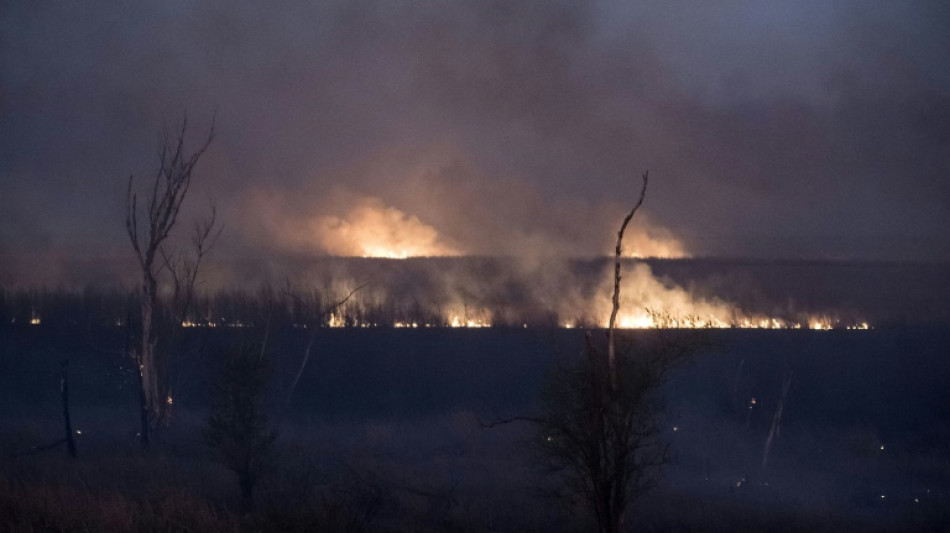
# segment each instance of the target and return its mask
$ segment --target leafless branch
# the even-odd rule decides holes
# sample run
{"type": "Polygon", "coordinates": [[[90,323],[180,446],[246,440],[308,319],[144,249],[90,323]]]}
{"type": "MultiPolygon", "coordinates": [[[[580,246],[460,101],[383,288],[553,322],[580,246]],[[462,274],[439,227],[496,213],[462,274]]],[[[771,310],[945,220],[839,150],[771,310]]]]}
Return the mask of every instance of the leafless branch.
{"type": "Polygon", "coordinates": [[[786,368],[785,374],[782,387],[782,393],[773,416],[771,427],[764,447],[762,463],[762,469],[766,468],[771,448],[775,439],[780,433],[781,420],[786,399],[792,380],[792,372],[790,368],[786,368]]]}
{"type": "Polygon", "coordinates": [[[324,318],[329,315],[335,310],[339,308],[345,304],[351,297],[364,288],[370,286],[375,282],[370,281],[363,284],[349,291],[347,295],[340,300],[326,307],[319,318],[324,318]]]}
{"type": "Polygon", "coordinates": [[[149,426],[145,421],[154,422],[161,420],[166,413],[167,384],[164,373],[165,364],[160,354],[156,352],[156,329],[155,314],[158,309],[157,277],[166,267],[171,272],[179,301],[185,283],[193,283],[197,270],[197,262],[188,263],[163,247],[176,223],[182,204],[191,184],[194,168],[215,137],[215,119],[213,118],[207,137],[194,152],[186,154],[185,143],[188,121],[186,114],[175,133],[178,137],[172,142],[168,128],[161,133],[158,167],[151,183],[149,196],[145,202],[146,212],[140,214],[138,198],[133,186],[134,176],[130,175],[126,191],[126,230],[142,272],[141,299],[142,314],[141,345],[138,358],[144,403],[143,414],[142,443],[147,446],[149,426]]]}
{"type": "Polygon", "coordinates": [[[173,250],[169,252],[164,244],[158,248],[162,259],[161,266],[169,271],[173,285],[173,292],[172,305],[176,321],[183,321],[187,316],[195,295],[195,289],[198,284],[198,275],[202,261],[205,257],[215,246],[223,230],[223,226],[217,225],[216,218],[216,206],[211,202],[210,213],[205,219],[199,221],[194,224],[191,238],[191,255],[187,256],[183,253],[173,250]]]}
{"type": "Polygon", "coordinates": [[[480,427],[487,429],[516,422],[528,422],[538,424],[545,424],[549,422],[545,419],[536,417],[524,416],[516,416],[511,417],[487,421],[479,419],[479,423],[480,427]]]}
{"type": "MultiPolygon", "coordinates": [[[[288,391],[285,403],[285,411],[289,406],[294,392],[309,360],[312,348],[315,341],[317,332],[315,326],[304,353],[304,356],[298,369],[288,391]]],[[[322,314],[319,318],[321,319],[327,316],[335,310],[342,306],[354,295],[360,290],[370,285],[373,282],[367,282],[349,291],[347,295],[337,302],[325,308],[322,314]]]]}
{"type": "Polygon", "coordinates": [[[184,140],[187,127],[187,115],[177,133],[177,140],[174,150],[170,156],[169,135],[167,130],[163,131],[159,161],[159,167],[153,180],[149,199],[147,216],[148,228],[145,234],[140,234],[138,226],[139,220],[137,194],[133,192],[134,176],[130,175],[127,188],[126,228],[133,246],[143,266],[151,266],[151,260],[158,248],[167,238],[176,221],[183,201],[189,189],[194,168],[215,137],[215,124],[213,119],[207,138],[187,159],[184,154],[184,140]]]}
{"type": "Polygon", "coordinates": [[[608,364],[611,375],[611,386],[616,389],[616,370],[615,357],[614,330],[616,319],[620,305],[621,258],[622,248],[622,241],[625,230],[631,219],[642,204],[644,200],[648,181],[648,171],[642,175],[642,186],[638,200],[630,212],[624,219],[622,224],[618,232],[615,254],[614,289],[612,300],[612,308],[608,326],[608,364]]]}
{"type": "Polygon", "coordinates": [[[56,441],[50,444],[44,445],[39,445],[14,453],[9,456],[11,459],[23,456],[32,455],[58,447],[67,443],[67,439],[63,438],[56,441]]]}

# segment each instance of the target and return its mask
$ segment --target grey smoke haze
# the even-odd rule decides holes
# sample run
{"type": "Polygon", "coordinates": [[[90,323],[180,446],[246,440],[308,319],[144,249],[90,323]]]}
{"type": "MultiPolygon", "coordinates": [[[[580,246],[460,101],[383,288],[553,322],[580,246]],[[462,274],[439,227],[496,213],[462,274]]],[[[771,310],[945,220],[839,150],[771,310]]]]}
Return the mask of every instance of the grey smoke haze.
{"type": "Polygon", "coordinates": [[[75,261],[130,255],[122,224],[125,178],[133,172],[142,183],[154,171],[159,132],[188,111],[192,133],[199,137],[216,109],[218,138],[199,167],[184,223],[214,197],[229,228],[220,256],[346,253],[310,236],[316,227],[343,225],[355,205],[390,206],[397,223],[435,231],[434,242],[453,253],[593,255],[607,253],[616,224],[636,196],[640,172],[650,169],[652,179],[643,218],[637,227],[661,242],[675,237],[691,255],[938,260],[950,259],[950,9],[945,2],[287,2],[66,3],[4,2],[0,10],[0,247],[2,283],[41,271],[56,279],[75,261]]]}

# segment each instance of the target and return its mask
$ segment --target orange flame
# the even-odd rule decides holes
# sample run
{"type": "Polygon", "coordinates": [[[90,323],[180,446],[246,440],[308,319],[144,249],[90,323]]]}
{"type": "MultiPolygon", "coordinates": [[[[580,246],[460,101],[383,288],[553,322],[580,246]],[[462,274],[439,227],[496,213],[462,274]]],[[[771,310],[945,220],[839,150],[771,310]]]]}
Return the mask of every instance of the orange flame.
{"type": "Polygon", "coordinates": [[[310,227],[323,249],[330,254],[348,256],[403,258],[418,256],[447,256],[460,255],[457,249],[443,242],[435,228],[422,222],[418,217],[406,213],[394,207],[385,205],[379,198],[364,198],[343,217],[331,216],[321,216],[312,220],[310,227]]]}

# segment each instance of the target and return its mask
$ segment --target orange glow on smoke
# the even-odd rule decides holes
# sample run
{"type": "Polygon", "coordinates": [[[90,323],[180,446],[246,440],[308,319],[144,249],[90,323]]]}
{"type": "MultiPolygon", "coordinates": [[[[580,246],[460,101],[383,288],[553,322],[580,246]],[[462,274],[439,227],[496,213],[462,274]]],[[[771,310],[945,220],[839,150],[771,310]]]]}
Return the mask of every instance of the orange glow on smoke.
{"type": "MultiPolygon", "coordinates": [[[[605,269],[598,282],[575,283],[569,269],[555,257],[535,261],[547,240],[513,231],[515,242],[525,241],[519,249],[528,260],[515,262],[510,272],[496,272],[483,279],[481,273],[439,268],[427,269],[425,284],[414,297],[380,283],[358,293],[353,300],[309,327],[481,328],[486,327],[560,327],[605,328],[612,309],[613,269],[605,269]],[[509,285],[526,293],[507,299],[509,285]],[[520,297],[527,297],[528,308],[520,307],[520,297]],[[389,315],[377,310],[390,309],[389,315]]],[[[384,202],[381,198],[344,195],[334,199],[335,212],[317,211],[315,205],[302,216],[286,216],[285,201],[261,198],[256,201],[271,222],[269,237],[281,246],[339,256],[397,258],[424,256],[457,256],[480,250],[478,240],[459,243],[446,235],[454,235],[451,228],[437,228],[416,215],[384,202]]],[[[843,319],[835,313],[806,311],[792,307],[751,311],[733,302],[675,284],[672,280],[654,276],[648,264],[639,261],[622,269],[621,302],[615,327],[624,329],[673,328],[813,329],[869,329],[867,322],[843,319]]],[[[624,237],[623,257],[690,258],[684,244],[670,232],[644,218],[624,237]]],[[[344,272],[315,274],[328,302],[340,301],[352,288],[373,280],[351,278],[344,272]]],[[[196,324],[186,321],[184,327],[236,326],[223,318],[219,321],[203,320],[196,324]]]]}
{"type": "Polygon", "coordinates": [[[639,231],[635,229],[626,236],[623,252],[623,257],[646,258],[675,259],[691,257],[684,244],[667,231],[659,228],[651,228],[645,231],[639,231]]]}
{"type": "MultiPolygon", "coordinates": [[[[717,299],[704,299],[668,281],[656,278],[647,264],[640,263],[624,273],[621,291],[621,304],[615,325],[619,329],[688,329],[711,328],[760,329],[798,329],[829,330],[837,328],[854,329],[870,329],[867,322],[851,323],[839,321],[824,315],[796,315],[785,317],[768,316],[746,313],[731,303],[717,299]]],[[[607,327],[612,306],[611,299],[613,284],[612,276],[607,276],[596,293],[600,296],[592,301],[567,301],[557,314],[569,320],[561,320],[561,326],[567,328],[577,327],[586,321],[581,317],[593,317],[593,323],[600,327],[607,327]],[[580,318],[571,320],[572,312],[580,318]],[[578,310],[586,310],[586,314],[578,314],[578,310]]]]}
{"type": "Polygon", "coordinates": [[[393,258],[397,259],[420,256],[450,256],[459,255],[459,250],[443,242],[435,228],[423,222],[417,217],[385,204],[378,198],[363,198],[343,216],[321,216],[311,222],[311,229],[324,250],[332,255],[393,258]]]}

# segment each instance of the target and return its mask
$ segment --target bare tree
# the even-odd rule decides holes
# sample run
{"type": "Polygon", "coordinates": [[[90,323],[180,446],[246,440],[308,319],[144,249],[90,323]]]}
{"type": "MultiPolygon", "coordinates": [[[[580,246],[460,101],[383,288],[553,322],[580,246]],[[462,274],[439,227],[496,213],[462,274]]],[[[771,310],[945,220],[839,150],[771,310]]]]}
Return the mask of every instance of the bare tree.
{"type": "Polygon", "coordinates": [[[642,175],[642,186],[638,200],[629,213],[624,219],[618,232],[617,240],[615,250],[614,287],[612,299],[612,308],[608,326],[608,363],[611,376],[611,386],[616,387],[614,328],[620,304],[621,261],[622,247],[622,239],[627,226],[636,212],[641,206],[644,200],[648,181],[648,171],[642,175]]]}
{"type": "Polygon", "coordinates": [[[568,493],[584,496],[602,533],[622,531],[625,512],[630,502],[654,485],[659,468],[669,460],[669,446],[662,438],[659,420],[661,409],[657,393],[672,368],[694,351],[691,343],[656,336],[653,344],[628,342],[617,358],[616,319],[620,306],[622,240],[627,226],[644,201],[649,175],[644,172],[638,200],[624,219],[617,234],[611,316],[608,323],[606,359],[588,332],[586,339],[586,360],[578,366],[554,374],[545,385],[541,398],[543,416],[536,422],[539,432],[538,447],[551,469],[561,474],[568,493]]]}
{"type": "Polygon", "coordinates": [[[139,210],[138,196],[133,190],[133,175],[129,177],[126,198],[126,229],[137,258],[142,275],[141,288],[141,344],[133,353],[139,367],[141,388],[141,438],[143,445],[148,445],[150,430],[162,423],[168,411],[168,385],[165,376],[165,362],[156,348],[158,293],[157,277],[164,265],[158,261],[162,246],[176,224],[179,212],[190,186],[194,169],[214,138],[214,120],[205,140],[190,154],[185,147],[187,120],[186,116],[172,138],[166,129],[162,135],[158,167],[143,205],[145,209],[139,210]]]}
{"type": "Polygon", "coordinates": [[[560,489],[554,492],[559,496],[580,499],[585,502],[602,533],[613,533],[623,530],[624,518],[630,503],[655,485],[660,468],[670,460],[670,449],[662,434],[661,422],[662,404],[657,392],[673,369],[694,351],[693,343],[654,332],[649,339],[635,341],[618,336],[626,342],[621,347],[613,371],[593,339],[587,336],[586,357],[572,366],[556,370],[545,380],[540,397],[541,416],[532,419],[536,427],[535,447],[546,470],[558,477],[560,489]]]}
{"type": "Polygon", "coordinates": [[[614,533],[623,530],[625,513],[630,503],[654,485],[659,468],[669,460],[669,446],[663,439],[660,425],[661,403],[657,392],[673,369],[698,349],[699,339],[678,331],[675,337],[655,332],[647,338],[625,338],[615,332],[615,324],[620,305],[622,239],[628,224],[644,200],[648,176],[645,172],[638,201],[623,221],[619,231],[615,251],[614,285],[611,313],[606,334],[606,354],[589,332],[586,336],[585,357],[576,363],[550,373],[542,387],[538,415],[500,420],[485,425],[489,427],[518,420],[531,422],[538,428],[534,447],[547,471],[558,476],[561,483],[556,495],[580,499],[585,501],[601,533],[614,533]],[[623,345],[617,348],[618,340],[624,340],[623,345]]]}

